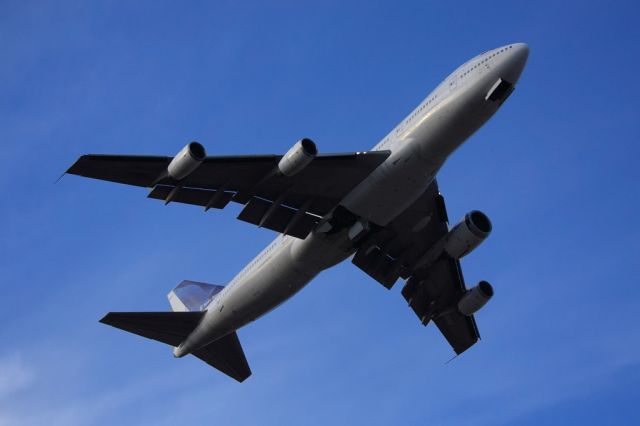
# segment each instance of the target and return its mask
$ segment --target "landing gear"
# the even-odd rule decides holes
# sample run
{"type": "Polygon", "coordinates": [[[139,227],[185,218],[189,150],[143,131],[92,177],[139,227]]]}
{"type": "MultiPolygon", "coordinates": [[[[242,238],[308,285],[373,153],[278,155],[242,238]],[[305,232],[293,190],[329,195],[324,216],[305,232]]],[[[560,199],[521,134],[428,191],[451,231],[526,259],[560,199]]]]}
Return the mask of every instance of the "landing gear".
{"type": "Polygon", "coordinates": [[[380,227],[363,218],[359,217],[342,206],[338,206],[326,217],[319,223],[316,229],[316,233],[330,235],[343,230],[347,230],[347,235],[354,247],[359,247],[364,240],[380,228],[380,227]]]}
{"type": "Polygon", "coordinates": [[[348,234],[348,238],[355,244],[362,239],[367,236],[370,230],[369,222],[363,219],[358,219],[349,229],[348,234]]]}
{"type": "Polygon", "coordinates": [[[352,213],[344,207],[339,205],[328,215],[321,221],[316,229],[316,232],[329,235],[350,227],[355,224],[358,219],[356,215],[352,213]]]}

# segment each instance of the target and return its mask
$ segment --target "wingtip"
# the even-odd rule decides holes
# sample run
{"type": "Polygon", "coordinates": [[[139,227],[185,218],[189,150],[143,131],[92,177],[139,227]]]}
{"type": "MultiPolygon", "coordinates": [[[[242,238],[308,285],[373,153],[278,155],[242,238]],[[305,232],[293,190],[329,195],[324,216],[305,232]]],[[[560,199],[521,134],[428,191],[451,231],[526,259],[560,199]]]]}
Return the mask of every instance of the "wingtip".
{"type": "Polygon", "coordinates": [[[106,314],[98,321],[103,324],[110,325],[109,322],[109,317],[111,313],[110,312],[106,314]]]}
{"type": "Polygon", "coordinates": [[[70,166],[66,169],[58,179],[58,182],[64,175],[69,174],[77,174],[75,169],[81,162],[86,156],[87,155],[82,155],[70,166]]]}
{"type": "Polygon", "coordinates": [[[55,181],[54,184],[56,184],[67,174],[68,170],[68,169],[62,173],[55,181]]]}
{"type": "Polygon", "coordinates": [[[230,375],[228,376],[240,383],[241,383],[248,379],[252,374],[252,372],[249,367],[247,367],[248,371],[244,372],[237,372],[236,371],[234,375],[230,375]]]}
{"type": "Polygon", "coordinates": [[[460,354],[461,353],[456,353],[455,355],[444,363],[446,365],[450,363],[457,358],[460,354]]]}

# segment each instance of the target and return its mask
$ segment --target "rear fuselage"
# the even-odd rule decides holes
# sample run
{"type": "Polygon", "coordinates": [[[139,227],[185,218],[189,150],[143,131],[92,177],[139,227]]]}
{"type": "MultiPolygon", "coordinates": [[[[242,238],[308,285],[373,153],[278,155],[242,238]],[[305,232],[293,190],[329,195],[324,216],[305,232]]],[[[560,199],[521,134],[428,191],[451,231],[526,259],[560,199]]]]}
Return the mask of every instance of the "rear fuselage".
{"type": "MultiPolygon", "coordinates": [[[[391,156],[343,199],[340,206],[354,216],[365,228],[369,225],[384,226],[400,214],[424,192],[449,155],[488,120],[498,109],[520,76],[528,55],[528,47],[523,44],[512,44],[483,53],[464,64],[451,74],[395,128],[375,146],[373,150],[390,150],[391,156]]],[[[355,249],[349,227],[335,229],[328,216],[303,240],[288,236],[280,235],[242,270],[224,289],[209,301],[204,318],[198,326],[174,352],[175,356],[183,356],[255,320],[291,297],[323,270],[342,262],[354,253],[355,249]]]]}

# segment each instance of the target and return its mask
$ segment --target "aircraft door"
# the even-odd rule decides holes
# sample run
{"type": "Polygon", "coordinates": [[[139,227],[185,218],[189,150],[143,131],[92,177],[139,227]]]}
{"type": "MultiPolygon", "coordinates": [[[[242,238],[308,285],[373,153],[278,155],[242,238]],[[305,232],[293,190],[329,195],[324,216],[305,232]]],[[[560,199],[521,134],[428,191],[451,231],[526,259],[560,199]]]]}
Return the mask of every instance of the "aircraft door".
{"type": "Polygon", "coordinates": [[[489,58],[484,58],[486,59],[483,59],[479,66],[479,74],[482,75],[489,71],[491,69],[489,63],[490,63],[489,58]]]}
{"type": "Polygon", "coordinates": [[[458,83],[458,73],[456,72],[455,74],[450,76],[448,83],[448,88],[449,92],[453,92],[456,88],[458,83]]]}

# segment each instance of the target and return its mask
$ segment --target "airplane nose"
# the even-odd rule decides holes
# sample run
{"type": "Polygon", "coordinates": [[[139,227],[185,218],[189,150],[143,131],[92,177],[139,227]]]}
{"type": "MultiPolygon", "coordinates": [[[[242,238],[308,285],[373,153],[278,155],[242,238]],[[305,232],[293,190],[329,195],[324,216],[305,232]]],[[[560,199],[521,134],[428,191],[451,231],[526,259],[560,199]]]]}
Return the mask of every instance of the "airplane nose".
{"type": "Polygon", "coordinates": [[[520,68],[523,68],[527,61],[529,54],[529,48],[527,44],[523,43],[518,43],[514,45],[512,54],[512,60],[514,64],[520,66],[520,68]]]}
{"type": "Polygon", "coordinates": [[[527,44],[523,43],[517,43],[512,45],[512,48],[510,48],[509,56],[507,60],[508,66],[508,76],[504,76],[513,83],[514,83],[518,80],[526,64],[529,54],[529,48],[527,44]]]}

